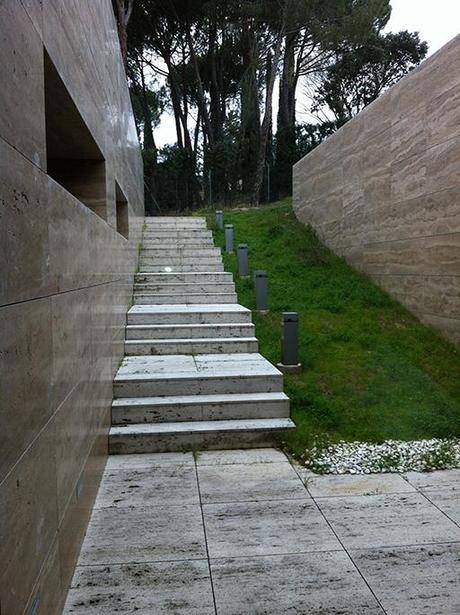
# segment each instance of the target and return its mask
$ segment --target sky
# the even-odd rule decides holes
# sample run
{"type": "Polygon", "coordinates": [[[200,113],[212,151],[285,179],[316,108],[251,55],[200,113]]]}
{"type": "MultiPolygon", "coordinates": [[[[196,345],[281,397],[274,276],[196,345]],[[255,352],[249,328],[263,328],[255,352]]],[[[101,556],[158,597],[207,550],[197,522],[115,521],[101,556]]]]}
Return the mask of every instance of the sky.
{"type": "MultiPolygon", "coordinates": [[[[430,55],[436,51],[460,32],[460,0],[392,0],[392,14],[386,30],[395,32],[403,30],[418,31],[422,40],[428,41],[430,55]]],[[[156,146],[161,147],[169,143],[175,143],[175,129],[173,117],[164,113],[160,126],[155,131],[156,146]]],[[[274,108],[274,117],[276,117],[276,108],[274,108]]]]}

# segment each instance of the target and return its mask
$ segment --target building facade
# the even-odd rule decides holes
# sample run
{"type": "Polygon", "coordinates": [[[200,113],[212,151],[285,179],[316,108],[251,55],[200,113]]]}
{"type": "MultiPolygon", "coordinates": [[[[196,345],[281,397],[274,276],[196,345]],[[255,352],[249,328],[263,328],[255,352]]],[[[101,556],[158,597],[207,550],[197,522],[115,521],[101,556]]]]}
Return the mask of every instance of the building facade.
{"type": "Polygon", "coordinates": [[[130,301],[144,212],[142,162],[118,40],[111,0],[6,0],[0,3],[0,440],[0,610],[3,615],[60,613],[106,459],[113,377],[123,353],[125,313],[130,301]]]}

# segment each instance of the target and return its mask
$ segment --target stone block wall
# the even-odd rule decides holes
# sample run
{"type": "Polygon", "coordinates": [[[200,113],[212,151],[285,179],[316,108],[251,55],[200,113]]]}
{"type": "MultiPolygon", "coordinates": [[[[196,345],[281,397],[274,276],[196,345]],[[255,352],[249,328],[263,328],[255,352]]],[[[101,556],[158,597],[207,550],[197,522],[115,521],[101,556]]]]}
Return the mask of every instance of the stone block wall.
{"type": "Polygon", "coordinates": [[[294,209],[299,220],[312,226],[331,249],[346,258],[348,262],[367,273],[388,292],[411,310],[424,322],[436,328],[456,345],[460,347],[460,35],[450,42],[294,166],[294,209]]]}
{"type": "Polygon", "coordinates": [[[133,277],[144,216],[142,163],[120,51],[111,0],[6,0],[0,3],[0,454],[0,612],[4,615],[60,613],[106,459],[113,377],[123,353],[125,314],[131,300],[133,277]],[[49,176],[51,166],[66,169],[65,174],[49,176]]]}

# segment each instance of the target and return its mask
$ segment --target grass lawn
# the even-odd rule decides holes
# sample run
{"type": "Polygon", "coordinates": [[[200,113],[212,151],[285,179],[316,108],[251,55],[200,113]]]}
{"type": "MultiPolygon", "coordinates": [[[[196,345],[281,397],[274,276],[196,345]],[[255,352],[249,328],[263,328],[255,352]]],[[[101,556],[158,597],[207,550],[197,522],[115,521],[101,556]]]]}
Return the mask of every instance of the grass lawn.
{"type": "MultiPolygon", "coordinates": [[[[304,367],[301,375],[285,375],[285,389],[291,400],[291,415],[297,426],[287,439],[286,445],[295,454],[301,454],[318,436],[332,442],[344,439],[377,442],[392,439],[406,440],[460,436],[460,354],[431,329],[419,323],[416,318],[363,275],[357,272],[323,246],[312,230],[296,221],[289,200],[268,206],[225,210],[225,222],[234,224],[235,248],[240,243],[248,243],[251,271],[264,268],[269,274],[269,313],[265,315],[253,314],[261,353],[274,364],[280,360],[280,324],[282,311],[297,311],[300,319],[300,359],[304,367]]],[[[236,273],[236,255],[225,255],[225,269],[234,273],[240,303],[254,310],[255,305],[252,280],[240,280],[236,273]]],[[[217,245],[224,246],[224,231],[214,231],[217,245]]],[[[210,228],[214,227],[214,212],[201,211],[208,216],[210,228]]]]}

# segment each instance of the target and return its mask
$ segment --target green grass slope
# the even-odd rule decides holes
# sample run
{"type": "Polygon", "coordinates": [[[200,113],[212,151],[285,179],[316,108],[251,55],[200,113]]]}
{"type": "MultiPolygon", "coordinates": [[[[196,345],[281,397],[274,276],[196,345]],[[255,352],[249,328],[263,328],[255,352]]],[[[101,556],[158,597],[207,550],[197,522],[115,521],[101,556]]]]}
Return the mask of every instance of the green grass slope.
{"type": "MultiPolygon", "coordinates": [[[[460,354],[436,333],[424,325],[362,274],[357,272],[323,246],[311,229],[297,222],[289,201],[258,208],[225,210],[225,223],[234,224],[235,244],[248,243],[251,272],[261,268],[269,272],[269,314],[253,314],[261,353],[275,364],[280,360],[280,324],[282,311],[297,311],[300,319],[300,360],[304,366],[301,375],[285,375],[285,389],[291,400],[291,416],[298,426],[288,438],[287,445],[293,453],[300,454],[319,437],[333,442],[341,439],[380,442],[387,439],[409,440],[436,437],[460,436],[460,354]]],[[[255,304],[252,280],[240,280],[237,275],[236,255],[225,255],[225,269],[234,273],[240,303],[254,310],[255,304]]],[[[214,231],[216,244],[224,246],[224,231],[214,231]]],[[[214,223],[214,213],[206,211],[211,229],[214,223]]]]}

